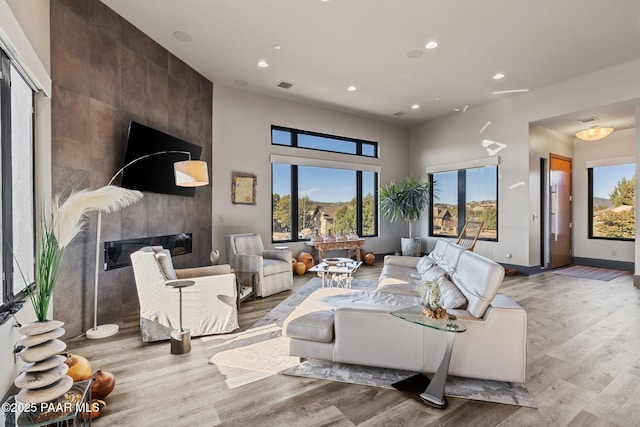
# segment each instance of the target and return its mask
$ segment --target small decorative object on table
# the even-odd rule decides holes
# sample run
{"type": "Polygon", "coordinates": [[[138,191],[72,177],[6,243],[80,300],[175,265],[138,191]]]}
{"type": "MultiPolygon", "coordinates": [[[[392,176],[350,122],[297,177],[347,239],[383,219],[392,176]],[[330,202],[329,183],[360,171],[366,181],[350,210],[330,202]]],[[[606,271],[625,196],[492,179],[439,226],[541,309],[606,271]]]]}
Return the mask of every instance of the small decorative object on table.
{"type": "Polygon", "coordinates": [[[346,241],[347,239],[346,235],[341,231],[336,235],[336,241],[346,241]]]}
{"type": "Polygon", "coordinates": [[[348,235],[347,236],[347,240],[358,240],[359,238],[358,234],[352,229],[348,235]]]}
{"type": "Polygon", "coordinates": [[[321,242],[323,241],[323,237],[320,234],[318,230],[315,230],[313,235],[310,241],[313,242],[321,242]]]}
{"type": "Polygon", "coordinates": [[[437,280],[429,281],[429,280],[421,282],[419,288],[422,298],[422,304],[423,306],[422,315],[430,319],[456,320],[455,316],[447,313],[445,308],[440,306],[441,292],[438,283],[439,277],[437,280]]]}
{"type": "Polygon", "coordinates": [[[329,230],[327,234],[324,238],[323,241],[326,242],[335,242],[336,240],[335,236],[333,235],[332,234],[330,230],[329,230]]]}
{"type": "Polygon", "coordinates": [[[219,250],[213,250],[210,254],[210,260],[212,265],[217,265],[219,264],[220,256],[219,250]]]}

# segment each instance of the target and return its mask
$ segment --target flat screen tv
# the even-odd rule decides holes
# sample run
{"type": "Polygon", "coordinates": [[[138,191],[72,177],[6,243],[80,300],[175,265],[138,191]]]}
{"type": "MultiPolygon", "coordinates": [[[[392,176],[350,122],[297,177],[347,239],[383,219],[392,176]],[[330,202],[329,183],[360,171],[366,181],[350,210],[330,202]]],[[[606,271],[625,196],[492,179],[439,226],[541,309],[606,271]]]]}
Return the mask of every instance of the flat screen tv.
{"type": "MultiPolygon", "coordinates": [[[[174,169],[173,163],[189,159],[187,153],[164,153],[154,155],[134,163],[123,170],[121,186],[126,188],[149,192],[195,197],[195,189],[175,186],[174,169]]],[[[195,160],[200,159],[202,148],[196,145],[134,121],[130,121],[128,131],[123,165],[146,155],[166,151],[182,151],[191,153],[191,158],[195,160]]]]}

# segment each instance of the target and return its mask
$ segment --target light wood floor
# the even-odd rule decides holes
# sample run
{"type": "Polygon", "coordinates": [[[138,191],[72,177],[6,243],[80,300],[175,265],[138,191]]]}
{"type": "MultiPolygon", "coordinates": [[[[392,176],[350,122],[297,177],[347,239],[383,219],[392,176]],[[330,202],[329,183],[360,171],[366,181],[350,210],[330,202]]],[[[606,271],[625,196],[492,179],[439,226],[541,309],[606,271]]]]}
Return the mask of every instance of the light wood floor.
{"type": "MultiPolygon", "coordinates": [[[[140,339],[137,315],[125,319],[118,335],[97,342],[80,338],[67,341],[69,350],[87,357],[95,368],[113,372],[117,378],[116,389],[107,399],[108,406],[104,415],[93,422],[97,426],[208,426],[221,425],[254,426],[310,426],[335,425],[396,426],[640,426],[640,289],[633,288],[631,273],[608,282],[572,278],[550,273],[530,277],[518,276],[506,278],[501,291],[513,297],[526,308],[528,315],[528,357],[526,386],[538,405],[538,409],[450,398],[447,410],[436,410],[409,399],[393,390],[276,375],[230,390],[215,366],[207,363],[210,355],[202,339],[193,339],[191,353],[171,356],[168,343],[143,344],[140,339]]],[[[291,293],[283,293],[243,305],[240,314],[241,330],[245,330],[291,293]]],[[[363,266],[356,274],[356,278],[377,279],[382,265],[378,262],[372,267],[363,266]]],[[[314,276],[308,274],[294,279],[296,288],[314,276]]]]}

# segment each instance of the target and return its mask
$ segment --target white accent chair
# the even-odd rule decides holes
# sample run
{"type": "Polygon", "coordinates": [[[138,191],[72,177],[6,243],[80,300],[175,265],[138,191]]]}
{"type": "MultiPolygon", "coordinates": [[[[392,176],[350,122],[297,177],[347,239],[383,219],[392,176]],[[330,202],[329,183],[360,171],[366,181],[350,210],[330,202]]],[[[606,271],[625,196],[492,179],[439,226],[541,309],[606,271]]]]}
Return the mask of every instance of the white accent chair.
{"type": "Polygon", "coordinates": [[[292,252],[287,250],[265,250],[260,234],[254,233],[247,233],[243,234],[234,234],[225,236],[225,243],[227,254],[227,260],[233,267],[237,274],[251,273],[256,275],[256,296],[266,297],[283,291],[292,289],[293,285],[292,260],[292,252]]]}
{"type": "Polygon", "coordinates": [[[237,305],[237,290],[235,277],[229,265],[222,265],[174,270],[169,251],[159,246],[142,248],[130,255],[140,304],[140,327],[143,342],[166,340],[171,339],[171,331],[179,329],[180,325],[179,315],[180,311],[178,290],[165,285],[168,280],[187,279],[195,281],[195,285],[182,289],[183,326],[190,330],[191,336],[199,336],[231,332],[239,327],[237,305]]]}

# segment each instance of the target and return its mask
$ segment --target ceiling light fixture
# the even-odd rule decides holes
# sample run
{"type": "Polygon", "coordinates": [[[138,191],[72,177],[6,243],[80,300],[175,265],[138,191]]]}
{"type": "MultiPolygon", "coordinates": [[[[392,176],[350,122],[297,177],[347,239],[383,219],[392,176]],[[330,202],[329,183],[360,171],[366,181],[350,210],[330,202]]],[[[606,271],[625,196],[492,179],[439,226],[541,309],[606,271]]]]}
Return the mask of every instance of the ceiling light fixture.
{"type": "Polygon", "coordinates": [[[410,107],[415,110],[420,108],[420,105],[418,104],[414,104],[410,107]]]}
{"type": "Polygon", "coordinates": [[[522,93],[529,92],[529,89],[514,89],[512,90],[494,91],[493,93],[494,95],[505,94],[518,93],[522,93]]]}
{"type": "Polygon", "coordinates": [[[494,80],[499,80],[504,78],[506,76],[502,73],[496,73],[493,77],[494,80]]]}
{"type": "Polygon", "coordinates": [[[352,86],[348,86],[347,90],[350,92],[355,92],[357,90],[356,86],[350,85],[352,86]]]}
{"type": "Polygon", "coordinates": [[[277,43],[274,47],[274,49],[279,50],[283,47],[282,46],[278,44],[277,43]]]}
{"type": "Polygon", "coordinates": [[[594,141],[602,139],[606,137],[614,131],[614,129],[609,127],[603,128],[596,125],[588,129],[577,132],[575,135],[578,138],[585,141],[594,141]]]}
{"type": "Polygon", "coordinates": [[[267,68],[269,65],[265,60],[261,60],[257,63],[258,67],[263,68],[267,68]]]}
{"type": "Polygon", "coordinates": [[[430,41],[425,45],[426,49],[433,49],[437,47],[438,46],[438,42],[434,40],[433,40],[431,41],[430,41]]]}

